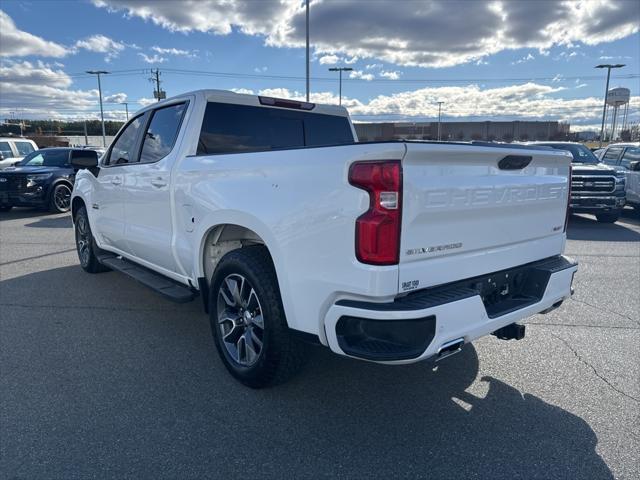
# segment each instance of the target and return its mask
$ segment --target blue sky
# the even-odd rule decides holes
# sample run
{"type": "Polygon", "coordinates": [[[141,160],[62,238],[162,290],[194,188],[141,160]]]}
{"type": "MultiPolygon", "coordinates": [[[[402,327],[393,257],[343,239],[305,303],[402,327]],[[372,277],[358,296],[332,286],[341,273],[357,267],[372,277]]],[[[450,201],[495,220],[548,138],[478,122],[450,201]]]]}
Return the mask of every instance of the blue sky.
{"type": "MultiPolygon", "coordinates": [[[[312,96],[318,102],[337,103],[337,76],[326,69],[341,64],[355,69],[343,85],[343,101],[357,120],[433,119],[437,100],[444,100],[444,119],[560,119],[582,129],[597,124],[604,87],[604,71],[592,68],[599,63],[626,63],[610,84],[632,89],[632,118],[638,119],[640,80],[640,1],[546,1],[467,2],[326,0],[311,2],[312,96]]],[[[169,96],[198,88],[217,88],[298,98],[304,91],[303,11],[301,2],[249,1],[154,2],[150,0],[24,1],[4,0],[0,5],[0,118],[94,118],[97,114],[96,78],[82,73],[89,68],[113,71],[102,80],[108,118],[124,118],[124,107],[118,103],[127,100],[131,112],[152,100],[153,85],[147,80],[150,68],[160,68],[163,85],[169,96]]]]}

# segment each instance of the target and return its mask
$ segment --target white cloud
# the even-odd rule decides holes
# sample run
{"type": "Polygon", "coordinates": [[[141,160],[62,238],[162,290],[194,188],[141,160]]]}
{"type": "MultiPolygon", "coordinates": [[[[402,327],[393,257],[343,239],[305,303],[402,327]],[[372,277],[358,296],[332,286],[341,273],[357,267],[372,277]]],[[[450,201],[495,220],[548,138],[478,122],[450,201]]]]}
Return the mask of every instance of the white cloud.
{"type": "Polygon", "coordinates": [[[104,97],[103,100],[106,103],[122,103],[127,101],[127,95],[124,93],[115,93],[117,94],[109,95],[104,97]]]}
{"type": "Polygon", "coordinates": [[[173,48],[163,48],[158,46],[154,46],[150,48],[159,54],[164,55],[181,56],[189,58],[193,58],[196,57],[195,51],[181,49],[173,48]]]}
{"type": "Polygon", "coordinates": [[[62,70],[56,65],[47,64],[40,61],[34,63],[26,61],[18,62],[8,60],[0,64],[0,82],[16,84],[40,84],[55,87],[60,87],[65,88],[70,86],[72,82],[71,78],[62,70]]]}
{"type": "Polygon", "coordinates": [[[259,73],[263,73],[267,71],[269,69],[265,66],[261,66],[263,67],[256,67],[254,68],[254,72],[259,73]]]}
{"type": "Polygon", "coordinates": [[[373,74],[369,73],[364,73],[363,71],[359,70],[354,70],[350,72],[349,77],[350,78],[356,78],[364,80],[369,81],[373,80],[375,78],[373,74]]]}
{"type": "Polygon", "coordinates": [[[157,100],[153,98],[147,98],[143,97],[143,98],[138,99],[136,103],[140,104],[143,107],[145,107],[152,104],[157,102],[157,100]]]}
{"type": "MultiPolygon", "coordinates": [[[[444,67],[473,62],[501,51],[523,48],[536,48],[543,56],[553,46],[576,48],[580,43],[594,45],[624,38],[640,30],[640,10],[624,0],[550,0],[541,5],[539,1],[530,0],[485,2],[453,0],[434,0],[427,2],[393,2],[392,8],[388,2],[368,2],[365,9],[361,0],[313,1],[310,8],[313,30],[311,37],[316,54],[323,56],[349,56],[351,61],[364,58],[376,58],[394,64],[412,66],[444,67]]],[[[305,17],[303,3],[297,0],[248,2],[237,0],[208,0],[177,2],[159,2],[152,0],[93,0],[95,5],[145,19],[172,31],[188,32],[197,31],[226,36],[235,29],[245,34],[263,36],[267,45],[282,47],[302,47],[305,39],[305,17]]]]}
{"type": "Polygon", "coordinates": [[[78,41],[74,44],[76,49],[82,49],[93,52],[106,54],[105,61],[108,62],[115,58],[126,48],[125,44],[114,40],[101,34],[97,34],[78,41]]]}
{"type": "Polygon", "coordinates": [[[384,65],[375,63],[373,64],[367,64],[365,67],[366,70],[376,69],[380,69],[384,67],[382,66],[384,65]]]}
{"type": "Polygon", "coordinates": [[[529,61],[535,59],[535,56],[530,53],[527,54],[527,55],[511,63],[513,65],[524,63],[529,61]]]}
{"type": "MultiPolygon", "coordinates": [[[[448,120],[460,119],[481,120],[514,119],[522,118],[542,120],[548,119],[567,121],[574,125],[597,122],[602,114],[601,98],[589,97],[578,99],[564,99],[553,96],[564,88],[532,83],[487,89],[482,89],[477,85],[425,88],[401,92],[389,95],[379,95],[365,102],[343,95],[342,104],[349,109],[355,120],[392,121],[414,120],[418,118],[436,118],[438,111],[437,101],[444,101],[443,113],[448,120]]],[[[261,89],[257,94],[282,98],[305,100],[305,93],[284,88],[261,89]]],[[[338,97],[334,92],[312,92],[310,100],[317,103],[338,104],[338,97]]],[[[631,111],[640,112],[640,95],[631,98],[631,111]]],[[[238,93],[256,94],[253,90],[236,89],[238,93]]],[[[634,114],[634,122],[638,115],[634,114]]]]}
{"type": "Polygon", "coordinates": [[[384,71],[384,70],[379,72],[379,76],[385,78],[392,80],[396,80],[399,79],[399,78],[402,73],[399,71],[384,71]]]}
{"type": "Polygon", "coordinates": [[[252,89],[240,88],[233,88],[230,90],[236,93],[243,94],[254,95],[254,91],[252,89]]]}
{"type": "Polygon", "coordinates": [[[583,88],[589,85],[586,83],[580,83],[575,86],[575,89],[578,89],[583,88]]]}
{"type": "Polygon", "coordinates": [[[164,63],[168,59],[165,57],[163,57],[157,54],[152,55],[154,56],[149,56],[144,53],[138,53],[138,54],[142,59],[145,63],[154,64],[164,63]]]}
{"type": "MultiPolygon", "coordinates": [[[[51,119],[99,119],[98,96],[98,89],[93,89],[84,90],[72,88],[73,84],[72,78],[61,69],[62,65],[56,63],[50,64],[39,61],[35,62],[25,61],[4,60],[0,65],[0,117],[9,116],[9,112],[17,111],[19,116],[26,118],[51,119]]],[[[125,112],[105,104],[105,118],[119,120],[125,120],[125,112]]],[[[121,92],[111,93],[104,89],[104,102],[115,102],[126,101],[127,95],[121,92]]]]}
{"type": "Polygon", "coordinates": [[[322,64],[326,64],[333,65],[339,63],[342,59],[342,58],[336,55],[326,55],[319,58],[319,63],[322,64]]]}
{"type": "Polygon", "coordinates": [[[33,55],[45,57],[65,57],[69,52],[67,48],[57,43],[45,40],[42,38],[18,29],[11,17],[0,9],[0,56],[5,57],[19,57],[33,55]]]}

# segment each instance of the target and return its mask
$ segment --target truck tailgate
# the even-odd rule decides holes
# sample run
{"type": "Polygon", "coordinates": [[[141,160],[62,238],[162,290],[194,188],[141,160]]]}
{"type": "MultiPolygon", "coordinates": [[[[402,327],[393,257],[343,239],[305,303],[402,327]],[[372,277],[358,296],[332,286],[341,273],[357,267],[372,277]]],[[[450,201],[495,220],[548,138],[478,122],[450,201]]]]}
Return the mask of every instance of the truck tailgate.
{"type": "Polygon", "coordinates": [[[399,291],[403,292],[437,285],[505,269],[562,253],[565,241],[564,226],[569,184],[570,158],[565,152],[515,148],[492,147],[471,145],[406,143],[407,149],[403,162],[403,205],[399,274],[399,291]],[[507,156],[515,160],[506,162],[498,163],[507,156]]]}

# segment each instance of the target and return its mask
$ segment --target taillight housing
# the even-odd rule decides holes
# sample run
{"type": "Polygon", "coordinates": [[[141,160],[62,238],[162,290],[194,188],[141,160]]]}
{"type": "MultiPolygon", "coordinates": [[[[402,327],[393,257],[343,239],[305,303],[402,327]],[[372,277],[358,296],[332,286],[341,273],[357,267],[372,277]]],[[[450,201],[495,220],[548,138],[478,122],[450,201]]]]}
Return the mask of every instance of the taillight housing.
{"type": "Polygon", "coordinates": [[[567,193],[567,202],[565,220],[563,233],[567,231],[568,223],[570,215],[571,190],[572,176],[572,166],[570,163],[569,168],[568,184],[567,193]]]}
{"type": "Polygon", "coordinates": [[[397,160],[371,161],[357,162],[351,165],[349,172],[349,184],[368,192],[370,200],[369,209],[356,220],[355,231],[355,248],[356,258],[362,263],[374,265],[393,265],[399,262],[400,237],[402,210],[402,173],[401,162],[397,160]]]}

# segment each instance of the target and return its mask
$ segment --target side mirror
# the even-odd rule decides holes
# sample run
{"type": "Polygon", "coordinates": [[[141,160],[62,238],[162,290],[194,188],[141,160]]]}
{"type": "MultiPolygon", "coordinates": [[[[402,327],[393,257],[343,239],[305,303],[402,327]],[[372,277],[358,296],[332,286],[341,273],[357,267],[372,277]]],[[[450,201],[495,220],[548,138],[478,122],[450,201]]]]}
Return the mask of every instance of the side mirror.
{"type": "Polygon", "coordinates": [[[90,150],[83,150],[79,151],[73,151],[71,158],[71,164],[74,168],[79,169],[89,169],[96,168],[98,164],[98,159],[97,152],[90,150]]]}
{"type": "Polygon", "coordinates": [[[629,170],[634,171],[640,171],[640,161],[632,161],[629,166],[629,170]]]}

